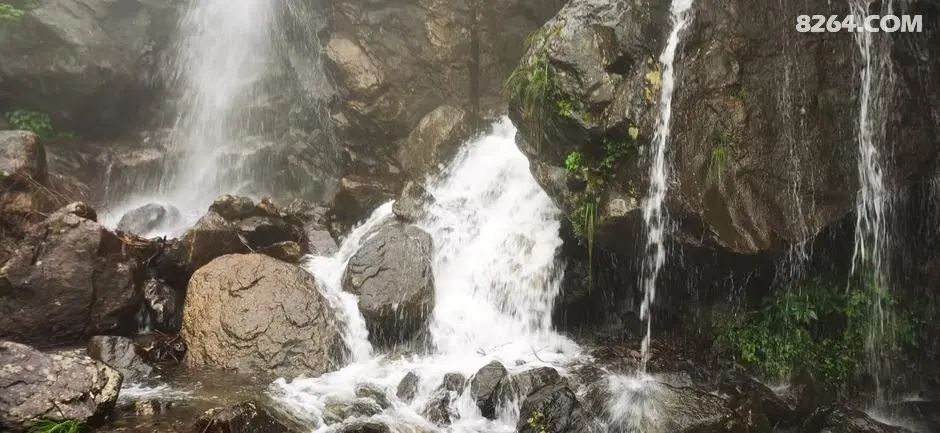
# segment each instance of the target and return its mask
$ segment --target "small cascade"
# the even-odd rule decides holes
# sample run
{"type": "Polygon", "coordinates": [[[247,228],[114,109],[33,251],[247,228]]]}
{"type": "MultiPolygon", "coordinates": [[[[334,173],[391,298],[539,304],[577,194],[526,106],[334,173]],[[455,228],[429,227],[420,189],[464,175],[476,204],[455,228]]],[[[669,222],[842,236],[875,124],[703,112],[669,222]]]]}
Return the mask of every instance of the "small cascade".
{"type": "MultiPolygon", "coordinates": [[[[385,389],[391,398],[404,375],[412,371],[420,378],[416,395],[410,403],[394,399],[392,407],[373,417],[397,431],[438,430],[423,414],[446,373],[458,373],[469,379],[481,367],[494,359],[503,363],[512,373],[547,364],[561,370],[581,356],[578,345],[551,330],[551,308],[560,289],[562,270],[556,260],[561,246],[559,211],[531,176],[525,156],[516,148],[514,127],[507,118],[494,125],[492,132],[465,145],[448,170],[428,182],[427,189],[435,199],[418,225],[432,236],[434,243],[435,304],[429,326],[432,343],[431,353],[376,353],[369,343],[367,331],[353,295],[343,292],[340,283],[346,263],[373,229],[391,217],[390,203],[378,208],[365,224],[354,230],[334,256],[310,258],[307,268],[316,276],[325,295],[332,300],[344,322],[346,341],[352,355],[346,368],[314,378],[280,379],[272,386],[272,394],[288,411],[326,431],[331,427],[323,425],[323,415],[330,401],[353,399],[356,385],[366,383],[385,389]]],[[[519,415],[519,401],[501,406],[496,420],[484,418],[466,390],[451,400],[448,408],[454,419],[448,431],[473,432],[513,432],[519,415]]]]}
{"type": "Polygon", "coordinates": [[[676,86],[674,61],[681,38],[681,33],[688,25],[691,20],[691,7],[694,0],[672,0],[671,13],[672,28],[665,48],[659,60],[663,67],[658,123],[653,142],[649,192],[647,198],[643,204],[643,212],[647,233],[646,251],[643,268],[642,281],[644,296],[641,308],[641,319],[646,320],[647,332],[641,347],[642,358],[640,371],[645,373],[649,355],[649,347],[651,339],[651,307],[655,299],[658,277],[666,258],[665,238],[668,227],[668,217],[664,204],[668,188],[668,164],[666,158],[666,150],[669,137],[672,111],[672,97],[676,86]]]}
{"type": "MultiPolygon", "coordinates": [[[[858,121],[857,128],[859,187],[852,273],[872,298],[871,324],[867,337],[868,371],[876,381],[878,402],[884,400],[881,380],[889,369],[886,358],[883,354],[883,345],[890,344],[891,320],[884,292],[889,290],[890,279],[887,273],[888,265],[886,259],[889,241],[887,226],[887,216],[890,210],[890,199],[884,174],[885,161],[878,148],[885,144],[886,95],[893,82],[890,54],[887,37],[879,33],[855,32],[855,38],[861,58],[858,121]]],[[[863,22],[870,13],[869,9],[873,2],[869,0],[849,0],[851,11],[856,17],[856,22],[863,22]]],[[[883,3],[880,15],[891,14],[893,6],[890,0],[883,3]]]]}

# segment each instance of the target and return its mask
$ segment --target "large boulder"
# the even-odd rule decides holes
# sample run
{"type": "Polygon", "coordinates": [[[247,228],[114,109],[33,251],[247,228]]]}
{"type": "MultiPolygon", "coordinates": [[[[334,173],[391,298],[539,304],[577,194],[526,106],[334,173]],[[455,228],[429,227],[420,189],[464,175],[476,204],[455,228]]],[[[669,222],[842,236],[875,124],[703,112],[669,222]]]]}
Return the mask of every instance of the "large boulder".
{"type": "Polygon", "coordinates": [[[98,334],[127,333],[136,332],[135,313],[139,310],[141,297],[137,272],[139,265],[122,238],[110,232],[93,220],[94,212],[83,203],[73,203],[51,215],[43,222],[32,228],[30,233],[0,270],[0,338],[37,345],[57,345],[78,342],[81,338],[98,334]]]}
{"type": "Polygon", "coordinates": [[[399,151],[398,159],[401,163],[402,167],[412,178],[420,179],[427,174],[434,174],[439,165],[448,163],[456,154],[462,142],[468,138],[472,131],[471,124],[468,114],[462,109],[448,105],[443,105],[426,114],[403,143],[399,151]]]}
{"type": "Polygon", "coordinates": [[[541,389],[530,395],[522,404],[516,430],[520,433],[587,433],[600,432],[599,424],[593,417],[581,404],[572,390],[563,384],[555,384],[541,389]]]}
{"type": "Polygon", "coordinates": [[[184,363],[191,367],[210,367],[245,372],[287,376],[302,374],[317,376],[333,369],[343,357],[344,345],[334,312],[318,290],[315,278],[301,268],[260,254],[222,256],[216,259],[193,274],[188,287],[183,317],[182,335],[189,348],[184,363]]]}
{"type": "MultiPolygon", "coordinates": [[[[690,239],[742,255],[771,251],[811,238],[855,209],[859,187],[858,171],[859,51],[854,39],[824,33],[794,37],[793,23],[778,18],[813,10],[822,15],[850,15],[849,3],[814,0],[770,4],[757,8],[745,0],[705,0],[694,2],[675,60],[677,73],[667,157],[671,166],[666,208],[690,239]]],[[[596,200],[597,245],[607,250],[635,256],[635,223],[643,218],[638,209],[649,185],[649,149],[656,132],[664,67],[658,61],[671,29],[668,2],[573,0],[540,30],[521,64],[510,102],[510,116],[519,128],[537,180],[571,218],[590,200],[596,200]],[[528,88],[527,75],[541,66],[549,80],[545,103],[532,107],[523,100],[528,88]]],[[[931,109],[940,103],[940,84],[925,77],[935,76],[940,60],[940,31],[890,37],[888,53],[875,52],[894,68],[893,78],[878,79],[886,122],[883,143],[876,142],[890,182],[903,186],[930,166],[935,156],[936,121],[931,109]]],[[[938,16],[937,5],[920,0],[911,7],[929,17],[938,16]]],[[[881,50],[881,37],[873,49],[881,50]]]]}
{"type": "Polygon", "coordinates": [[[181,215],[178,209],[173,206],[154,203],[150,203],[125,213],[117,224],[118,230],[143,236],[148,235],[154,232],[170,230],[180,221],[181,215]]]}
{"type": "Polygon", "coordinates": [[[417,227],[392,221],[381,226],[362,244],[359,250],[349,261],[343,280],[343,289],[358,296],[359,308],[363,315],[372,337],[379,342],[389,342],[400,341],[414,334],[425,322],[434,304],[434,287],[432,265],[432,241],[430,235],[417,227]]]}
{"type": "Polygon", "coordinates": [[[565,379],[553,368],[549,367],[536,367],[522,372],[509,375],[500,381],[496,390],[498,401],[502,403],[514,401],[521,402],[527,397],[536,391],[547,386],[564,383],[565,379]]]}
{"type": "Polygon", "coordinates": [[[904,433],[908,430],[878,422],[863,412],[858,410],[839,405],[819,407],[805,422],[800,433],[904,433]]]}
{"type": "Polygon", "coordinates": [[[46,354],[24,345],[0,340],[0,389],[4,390],[0,395],[0,431],[25,431],[37,420],[74,420],[89,422],[103,419],[115,406],[122,383],[121,374],[108,366],[84,356],[69,354],[46,354]]]}

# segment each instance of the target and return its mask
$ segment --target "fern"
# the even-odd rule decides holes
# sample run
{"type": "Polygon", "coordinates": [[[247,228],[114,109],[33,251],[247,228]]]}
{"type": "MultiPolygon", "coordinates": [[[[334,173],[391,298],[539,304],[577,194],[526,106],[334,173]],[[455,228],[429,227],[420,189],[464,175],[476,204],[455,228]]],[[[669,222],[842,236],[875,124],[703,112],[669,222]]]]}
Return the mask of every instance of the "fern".
{"type": "Polygon", "coordinates": [[[83,422],[72,420],[56,421],[47,419],[36,422],[29,430],[30,433],[81,433],[86,431],[87,427],[83,422]]]}

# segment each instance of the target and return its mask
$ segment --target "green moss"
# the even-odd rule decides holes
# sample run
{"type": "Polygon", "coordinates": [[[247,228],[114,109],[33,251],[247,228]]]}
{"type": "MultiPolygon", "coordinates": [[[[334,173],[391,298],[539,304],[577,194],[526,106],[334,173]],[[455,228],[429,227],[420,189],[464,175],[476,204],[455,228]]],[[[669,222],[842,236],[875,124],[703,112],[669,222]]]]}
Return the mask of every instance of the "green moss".
{"type": "Polygon", "coordinates": [[[651,60],[647,63],[649,63],[651,70],[644,75],[647,82],[647,85],[644,90],[645,97],[648,103],[656,103],[662,91],[662,70],[660,64],[651,60]]]}
{"type": "Polygon", "coordinates": [[[87,430],[87,426],[83,422],[72,420],[58,421],[48,420],[40,420],[31,427],[29,431],[31,433],[81,433],[87,430]]]}
{"type": "Polygon", "coordinates": [[[52,124],[50,116],[46,113],[22,109],[16,109],[5,114],[6,118],[13,129],[20,130],[30,131],[45,139],[65,137],[70,138],[74,138],[75,134],[71,132],[66,132],[56,131],[52,124]]]}
{"type": "MultiPolygon", "coordinates": [[[[741,323],[731,325],[719,336],[717,341],[728,346],[739,366],[769,378],[784,379],[797,367],[806,368],[826,383],[841,389],[851,388],[857,382],[873,326],[877,326],[872,310],[877,302],[890,310],[897,307],[887,290],[870,283],[848,290],[842,285],[817,278],[808,282],[798,289],[779,294],[741,323]]],[[[892,354],[915,345],[915,321],[904,315],[905,319],[894,322],[889,328],[894,330],[892,342],[883,341],[877,344],[892,354]]]]}
{"type": "Polygon", "coordinates": [[[22,10],[13,5],[5,3],[0,3],[0,25],[7,23],[15,22],[22,18],[25,14],[25,11],[22,10]]]}
{"type": "Polygon", "coordinates": [[[584,168],[584,158],[582,154],[577,151],[572,151],[567,157],[565,162],[565,166],[568,173],[573,174],[580,173],[584,168]]]}
{"type": "Polygon", "coordinates": [[[550,431],[547,420],[544,414],[540,411],[534,411],[531,417],[526,420],[527,425],[530,427],[533,432],[538,433],[547,433],[550,431]]]}
{"type": "Polygon", "coordinates": [[[732,152],[735,139],[733,131],[724,131],[719,134],[715,140],[714,144],[710,153],[709,176],[716,179],[720,182],[732,152]]]}

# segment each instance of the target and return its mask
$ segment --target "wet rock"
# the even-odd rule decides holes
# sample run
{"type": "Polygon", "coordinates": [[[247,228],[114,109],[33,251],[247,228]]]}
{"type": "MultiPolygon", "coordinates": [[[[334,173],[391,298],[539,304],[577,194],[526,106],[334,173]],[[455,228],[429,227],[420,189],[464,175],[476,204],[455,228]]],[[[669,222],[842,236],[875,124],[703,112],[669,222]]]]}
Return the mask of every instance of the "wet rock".
{"type": "Polygon", "coordinates": [[[440,389],[442,390],[454,392],[458,395],[462,393],[465,388],[466,383],[466,379],[464,375],[459,373],[447,373],[444,377],[440,389]]]}
{"type": "Polygon", "coordinates": [[[152,333],[153,334],[138,335],[135,339],[139,352],[146,360],[149,364],[164,367],[175,367],[181,363],[187,351],[186,343],[180,335],[176,334],[152,333]]]}
{"type": "Polygon", "coordinates": [[[822,407],[813,412],[802,426],[801,433],[904,433],[909,431],[902,428],[887,425],[874,420],[863,412],[840,405],[822,407]]]}
{"type": "Polygon", "coordinates": [[[579,433],[598,432],[596,420],[585,410],[577,399],[573,391],[563,384],[557,384],[542,388],[526,398],[521,407],[519,420],[515,429],[520,433],[579,433]]]}
{"type": "Polygon", "coordinates": [[[0,131],[0,181],[6,183],[7,178],[16,178],[21,181],[28,179],[41,183],[45,183],[48,175],[45,151],[36,134],[26,131],[0,131]]]}
{"type": "Polygon", "coordinates": [[[415,397],[420,379],[414,372],[408,372],[398,384],[396,395],[401,401],[410,402],[415,397]]]}
{"type": "Polygon", "coordinates": [[[497,361],[493,361],[480,369],[470,380],[470,395],[480,409],[483,416],[491,419],[495,419],[498,402],[497,388],[500,382],[507,377],[507,371],[503,365],[497,361]]]}
{"type": "Polygon", "coordinates": [[[120,220],[117,227],[118,230],[139,235],[147,235],[156,231],[167,230],[177,224],[181,217],[179,210],[173,206],[154,203],[150,203],[125,213],[120,220]]]}
{"type": "Polygon", "coordinates": [[[192,272],[216,258],[228,254],[269,251],[274,255],[292,259],[295,255],[291,244],[280,244],[286,242],[294,242],[299,246],[301,255],[306,252],[306,245],[302,226],[280,216],[273,204],[266,200],[256,203],[246,197],[235,197],[226,195],[219,198],[211,205],[208,213],[197,221],[195,225],[181,237],[179,244],[171,254],[176,261],[181,261],[184,268],[192,272]]]}
{"type": "Polygon", "coordinates": [[[526,371],[508,376],[499,382],[497,389],[498,402],[522,401],[533,392],[544,387],[564,382],[564,380],[554,368],[548,367],[537,367],[526,371]]]}
{"type": "Polygon", "coordinates": [[[41,223],[31,228],[27,237],[21,242],[13,255],[0,269],[0,324],[0,338],[42,346],[68,344],[96,334],[122,334],[136,331],[135,316],[139,309],[141,298],[136,273],[139,266],[135,258],[130,256],[125,241],[87,217],[94,217],[94,212],[82,203],[74,203],[54,213],[41,223]]]}
{"type": "Polygon", "coordinates": [[[340,231],[344,232],[357,223],[365,218],[378,207],[394,198],[393,187],[382,181],[356,176],[348,176],[341,179],[339,189],[331,204],[331,214],[334,219],[341,227],[340,231]]]}
{"type": "Polygon", "coordinates": [[[295,200],[284,210],[289,218],[294,218],[302,224],[304,233],[305,234],[310,254],[317,256],[328,256],[337,252],[339,248],[329,229],[330,223],[330,209],[325,206],[310,203],[303,200],[295,200]]]}
{"type": "Polygon", "coordinates": [[[283,242],[279,242],[263,248],[258,251],[259,253],[290,263],[299,263],[303,257],[302,247],[297,242],[289,241],[285,241],[283,242]]]}
{"type": "Polygon", "coordinates": [[[183,295],[178,291],[158,279],[148,279],[143,286],[143,295],[146,309],[153,327],[161,332],[170,333],[174,333],[178,332],[182,323],[182,313],[183,295]]]}
{"type": "Polygon", "coordinates": [[[114,408],[122,382],[121,374],[112,368],[85,356],[42,353],[28,346],[0,340],[0,389],[4,389],[0,404],[0,429],[17,431],[26,429],[34,422],[40,419],[62,420],[69,419],[91,422],[101,419],[114,408]]]}
{"type": "Polygon", "coordinates": [[[445,390],[439,390],[430,398],[422,413],[423,417],[439,426],[445,426],[449,425],[458,416],[451,408],[451,403],[454,397],[453,393],[445,390]]]}
{"type": "Polygon", "coordinates": [[[392,430],[384,423],[377,421],[355,421],[341,426],[337,431],[337,433],[391,433],[392,430]]]}
{"type": "Polygon", "coordinates": [[[356,385],[354,392],[357,397],[370,399],[377,403],[382,409],[389,409],[392,405],[385,391],[376,385],[364,383],[356,385]]]}
{"type": "Polygon", "coordinates": [[[382,412],[383,408],[374,400],[370,398],[358,398],[353,400],[330,400],[326,402],[324,409],[322,418],[326,424],[336,424],[350,418],[367,418],[382,412]]]}
{"type": "Polygon", "coordinates": [[[119,404],[117,409],[140,417],[149,417],[165,413],[175,405],[172,401],[152,400],[137,400],[132,402],[119,404]]]}
{"type": "Polygon", "coordinates": [[[125,382],[134,382],[147,377],[153,372],[153,368],[145,363],[142,357],[137,354],[136,346],[131,338],[115,336],[95,336],[90,339],[87,350],[89,356],[113,368],[122,374],[125,382]]]}
{"type": "Polygon", "coordinates": [[[468,114],[462,109],[448,105],[443,105],[436,108],[424,116],[399,149],[399,160],[404,170],[415,179],[423,179],[425,175],[434,173],[438,171],[438,167],[449,162],[456,154],[461,143],[471,136],[470,120],[468,114]]]}
{"type": "Polygon", "coordinates": [[[301,374],[320,375],[334,368],[345,350],[334,312],[318,290],[313,276],[296,266],[259,254],[222,256],[195,272],[189,283],[183,317],[182,335],[188,346],[185,364],[191,367],[205,366],[245,372],[290,376],[301,374]]]}
{"type": "Polygon", "coordinates": [[[422,185],[414,181],[407,182],[393,205],[393,211],[396,216],[403,221],[413,223],[419,221],[425,214],[429,205],[433,202],[433,198],[422,185]]]}
{"type": "Polygon", "coordinates": [[[728,372],[719,377],[719,391],[730,396],[729,405],[734,408],[743,406],[752,407],[767,417],[768,421],[773,425],[785,424],[794,421],[795,408],[778,396],[768,387],[746,375],[734,372],[728,372]]]}
{"type": "Polygon", "coordinates": [[[804,419],[807,417],[819,407],[830,405],[835,402],[835,394],[828,386],[816,379],[814,375],[809,371],[805,369],[798,369],[792,376],[790,380],[790,385],[784,392],[782,397],[786,402],[788,406],[792,407],[794,412],[793,416],[797,419],[804,419]]]}
{"type": "Polygon", "coordinates": [[[246,401],[222,408],[217,408],[206,411],[193,425],[193,431],[201,433],[301,433],[307,430],[286,419],[270,409],[263,406],[259,403],[251,401],[246,401]]]}
{"type": "Polygon", "coordinates": [[[370,338],[379,343],[402,341],[415,334],[425,322],[433,305],[434,297],[433,273],[431,267],[432,242],[429,235],[417,227],[395,222],[390,222],[378,228],[376,232],[363,243],[359,250],[349,261],[343,279],[343,289],[357,295],[360,309],[370,330],[370,338]]]}

